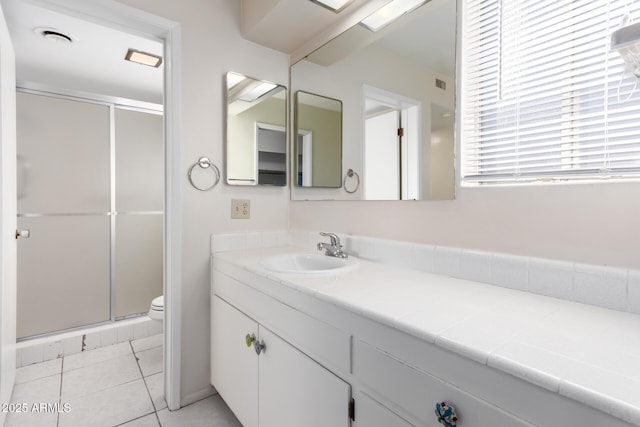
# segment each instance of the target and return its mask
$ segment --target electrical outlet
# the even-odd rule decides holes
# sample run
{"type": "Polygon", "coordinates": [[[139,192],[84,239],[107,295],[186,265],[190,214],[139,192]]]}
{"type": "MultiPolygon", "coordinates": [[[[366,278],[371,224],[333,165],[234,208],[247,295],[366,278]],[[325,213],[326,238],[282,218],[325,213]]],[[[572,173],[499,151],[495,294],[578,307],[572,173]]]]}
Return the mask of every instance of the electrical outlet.
{"type": "Polygon", "coordinates": [[[250,219],[250,200],[242,199],[232,199],[231,204],[231,219],[250,219]]]}

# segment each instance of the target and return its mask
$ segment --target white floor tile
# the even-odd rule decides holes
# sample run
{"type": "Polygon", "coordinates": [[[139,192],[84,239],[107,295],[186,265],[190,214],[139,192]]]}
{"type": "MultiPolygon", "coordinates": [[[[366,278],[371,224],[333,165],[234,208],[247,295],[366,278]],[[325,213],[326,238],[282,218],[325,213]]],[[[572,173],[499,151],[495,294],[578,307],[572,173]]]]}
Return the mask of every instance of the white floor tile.
{"type": "Polygon", "coordinates": [[[154,348],[163,346],[163,338],[164,340],[163,334],[158,334],[152,336],[131,341],[131,344],[135,353],[154,348]]]}
{"type": "Polygon", "coordinates": [[[28,413],[17,413],[13,412],[8,414],[5,422],[4,427],[57,427],[58,414],[53,412],[37,413],[30,412],[28,413]]]}
{"type": "Polygon", "coordinates": [[[71,408],[69,412],[60,414],[59,427],[91,426],[96,427],[112,427],[155,412],[144,383],[141,379],[94,393],[67,400],[71,408]]]}
{"type": "Polygon", "coordinates": [[[88,366],[63,373],[62,384],[62,394],[63,400],[100,391],[128,382],[141,378],[141,374],[134,356],[130,354],[107,360],[101,363],[88,366]]]}
{"type": "Polygon", "coordinates": [[[158,412],[158,416],[163,427],[181,427],[185,426],[194,427],[242,427],[231,411],[226,405],[219,395],[215,395],[202,400],[182,408],[177,411],[168,411],[166,408],[158,412]]]}
{"type": "Polygon", "coordinates": [[[58,401],[60,394],[60,387],[61,375],[56,375],[54,376],[49,376],[24,383],[15,385],[12,396],[12,402],[34,404],[32,403],[50,402],[54,402],[58,401]]]}
{"type": "Polygon", "coordinates": [[[66,357],[64,359],[64,364],[63,368],[65,372],[72,370],[81,368],[96,364],[125,355],[132,354],[131,344],[128,342],[118,344],[86,351],[66,357]]]}
{"type": "Polygon", "coordinates": [[[17,403],[28,412],[18,413],[8,413],[4,427],[72,427],[76,426],[109,427],[168,427],[175,426],[242,427],[220,396],[212,396],[176,411],[168,411],[164,395],[162,334],[155,336],[118,344],[20,368],[16,373],[17,378],[12,399],[17,403]],[[137,350],[134,356],[132,346],[137,350]],[[64,412],[65,404],[69,409],[64,412]]]}
{"type": "Polygon", "coordinates": [[[51,410],[41,409],[40,404],[49,404],[54,405],[59,402],[60,379],[61,375],[54,375],[15,385],[12,397],[12,412],[8,413],[5,423],[5,427],[28,427],[32,426],[37,427],[55,427],[58,419],[58,413],[51,410]],[[13,411],[18,409],[20,412],[13,411]]]}
{"type": "Polygon", "coordinates": [[[163,371],[163,347],[157,347],[155,348],[136,353],[139,363],[143,376],[146,377],[163,371]]]}
{"type": "Polygon", "coordinates": [[[155,374],[144,378],[150,395],[154,405],[156,412],[167,407],[167,405],[164,396],[164,376],[163,371],[159,373],[155,374]]]}
{"type": "Polygon", "coordinates": [[[57,359],[25,366],[17,369],[16,374],[15,383],[18,384],[53,375],[60,375],[62,371],[62,358],[57,359]]]}

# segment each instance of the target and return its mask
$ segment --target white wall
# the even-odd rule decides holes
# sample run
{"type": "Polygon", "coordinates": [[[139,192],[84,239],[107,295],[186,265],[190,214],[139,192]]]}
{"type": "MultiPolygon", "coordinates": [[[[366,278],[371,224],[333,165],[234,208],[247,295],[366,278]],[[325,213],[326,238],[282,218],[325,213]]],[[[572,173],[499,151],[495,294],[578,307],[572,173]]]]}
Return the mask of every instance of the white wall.
{"type": "Polygon", "coordinates": [[[291,227],[362,235],[447,246],[461,247],[539,257],[640,269],[640,183],[602,183],[535,187],[510,187],[479,189],[458,189],[455,201],[400,202],[291,202],[291,227]]]}
{"type": "Polygon", "coordinates": [[[455,192],[455,171],[454,167],[455,161],[454,153],[455,139],[454,131],[452,127],[443,127],[443,128],[432,130],[431,135],[431,161],[430,165],[431,175],[431,200],[450,200],[454,198],[455,192]]]}
{"type": "Polygon", "coordinates": [[[288,189],[279,187],[229,187],[221,183],[209,192],[197,191],[187,183],[187,170],[201,156],[206,155],[222,170],[224,163],[223,159],[225,92],[225,74],[230,70],[288,86],[288,56],[244,40],[240,33],[240,0],[120,0],[121,2],[180,23],[182,42],[182,127],[180,139],[183,180],[182,215],[183,222],[182,259],[182,314],[181,391],[182,401],[186,402],[209,387],[209,239],[211,234],[237,230],[286,228],[288,224],[288,189]],[[251,199],[251,220],[230,220],[230,198],[251,199]]]}

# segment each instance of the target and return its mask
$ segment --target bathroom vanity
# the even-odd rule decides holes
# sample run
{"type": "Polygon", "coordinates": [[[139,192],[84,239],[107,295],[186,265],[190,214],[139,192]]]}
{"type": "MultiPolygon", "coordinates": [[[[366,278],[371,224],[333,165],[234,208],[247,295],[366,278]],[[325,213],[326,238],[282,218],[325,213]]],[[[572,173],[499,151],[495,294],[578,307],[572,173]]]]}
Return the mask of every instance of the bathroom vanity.
{"type": "Polygon", "coordinates": [[[211,382],[245,427],[333,426],[380,427],[440,426],[479,427],[542,426],[610,427],[640,425],[640,383],[635,381],[640,359],[628,355],[640,353],[638,339],[640,320],[638,316],[504,288],[363,260],[343,270],[289,273],[275,270],[269,261],[275,257],[313,253],[309,250],[287,246],[212,253],[211,332],[211,382]],[[560,347],[575,348],[576,352],[589,353],[589,364],[566,357],[560,347]],[[437,414],[444,403],[454,408],[456,414],[440,425],[437,414]],[[610,328],[613,336],[602,341],[603,332],[610,328]],[[630,368],[628,377],[619,371],[630,368]]]}

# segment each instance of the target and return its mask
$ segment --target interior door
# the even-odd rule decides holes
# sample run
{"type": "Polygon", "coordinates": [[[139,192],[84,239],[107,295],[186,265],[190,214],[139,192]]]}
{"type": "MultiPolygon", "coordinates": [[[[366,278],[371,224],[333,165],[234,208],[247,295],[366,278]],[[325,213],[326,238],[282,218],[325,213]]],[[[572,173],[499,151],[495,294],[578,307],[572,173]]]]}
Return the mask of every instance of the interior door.
{"type": "MultiPolygon", "coordinates": [[[[15,378],[16,354],[16,265],[17,254],[15,234],[16,230],[16,149],[15,64],[15,57],[7,26],[0,5],[0,189],[1,193],[0,204],[0,249],[1,253],[0,264],[0,402],[10,402],[15,378]]],[[[5,413],[0,410],[0,425],[4,425],[5,413]]]]}
{"type": "Polygon", "coordinates": [[[398,130],[400,126],[398,110],[391,110],[384,113],[367,118],[365,122],[365,199],[370,200],[399,200],[401,193],[401,183],[400,179],[401,157],[398,130]]]}
{"type": "Polygon", "coordinates": [[[260,326],[260,340],[266,346],[259,356],[259,419],[260,427],[293,427],[297,426],[314,427],[348,427],[350,423],[349,412],[350,386],[332,373],[264,327],[260,326]]]}

